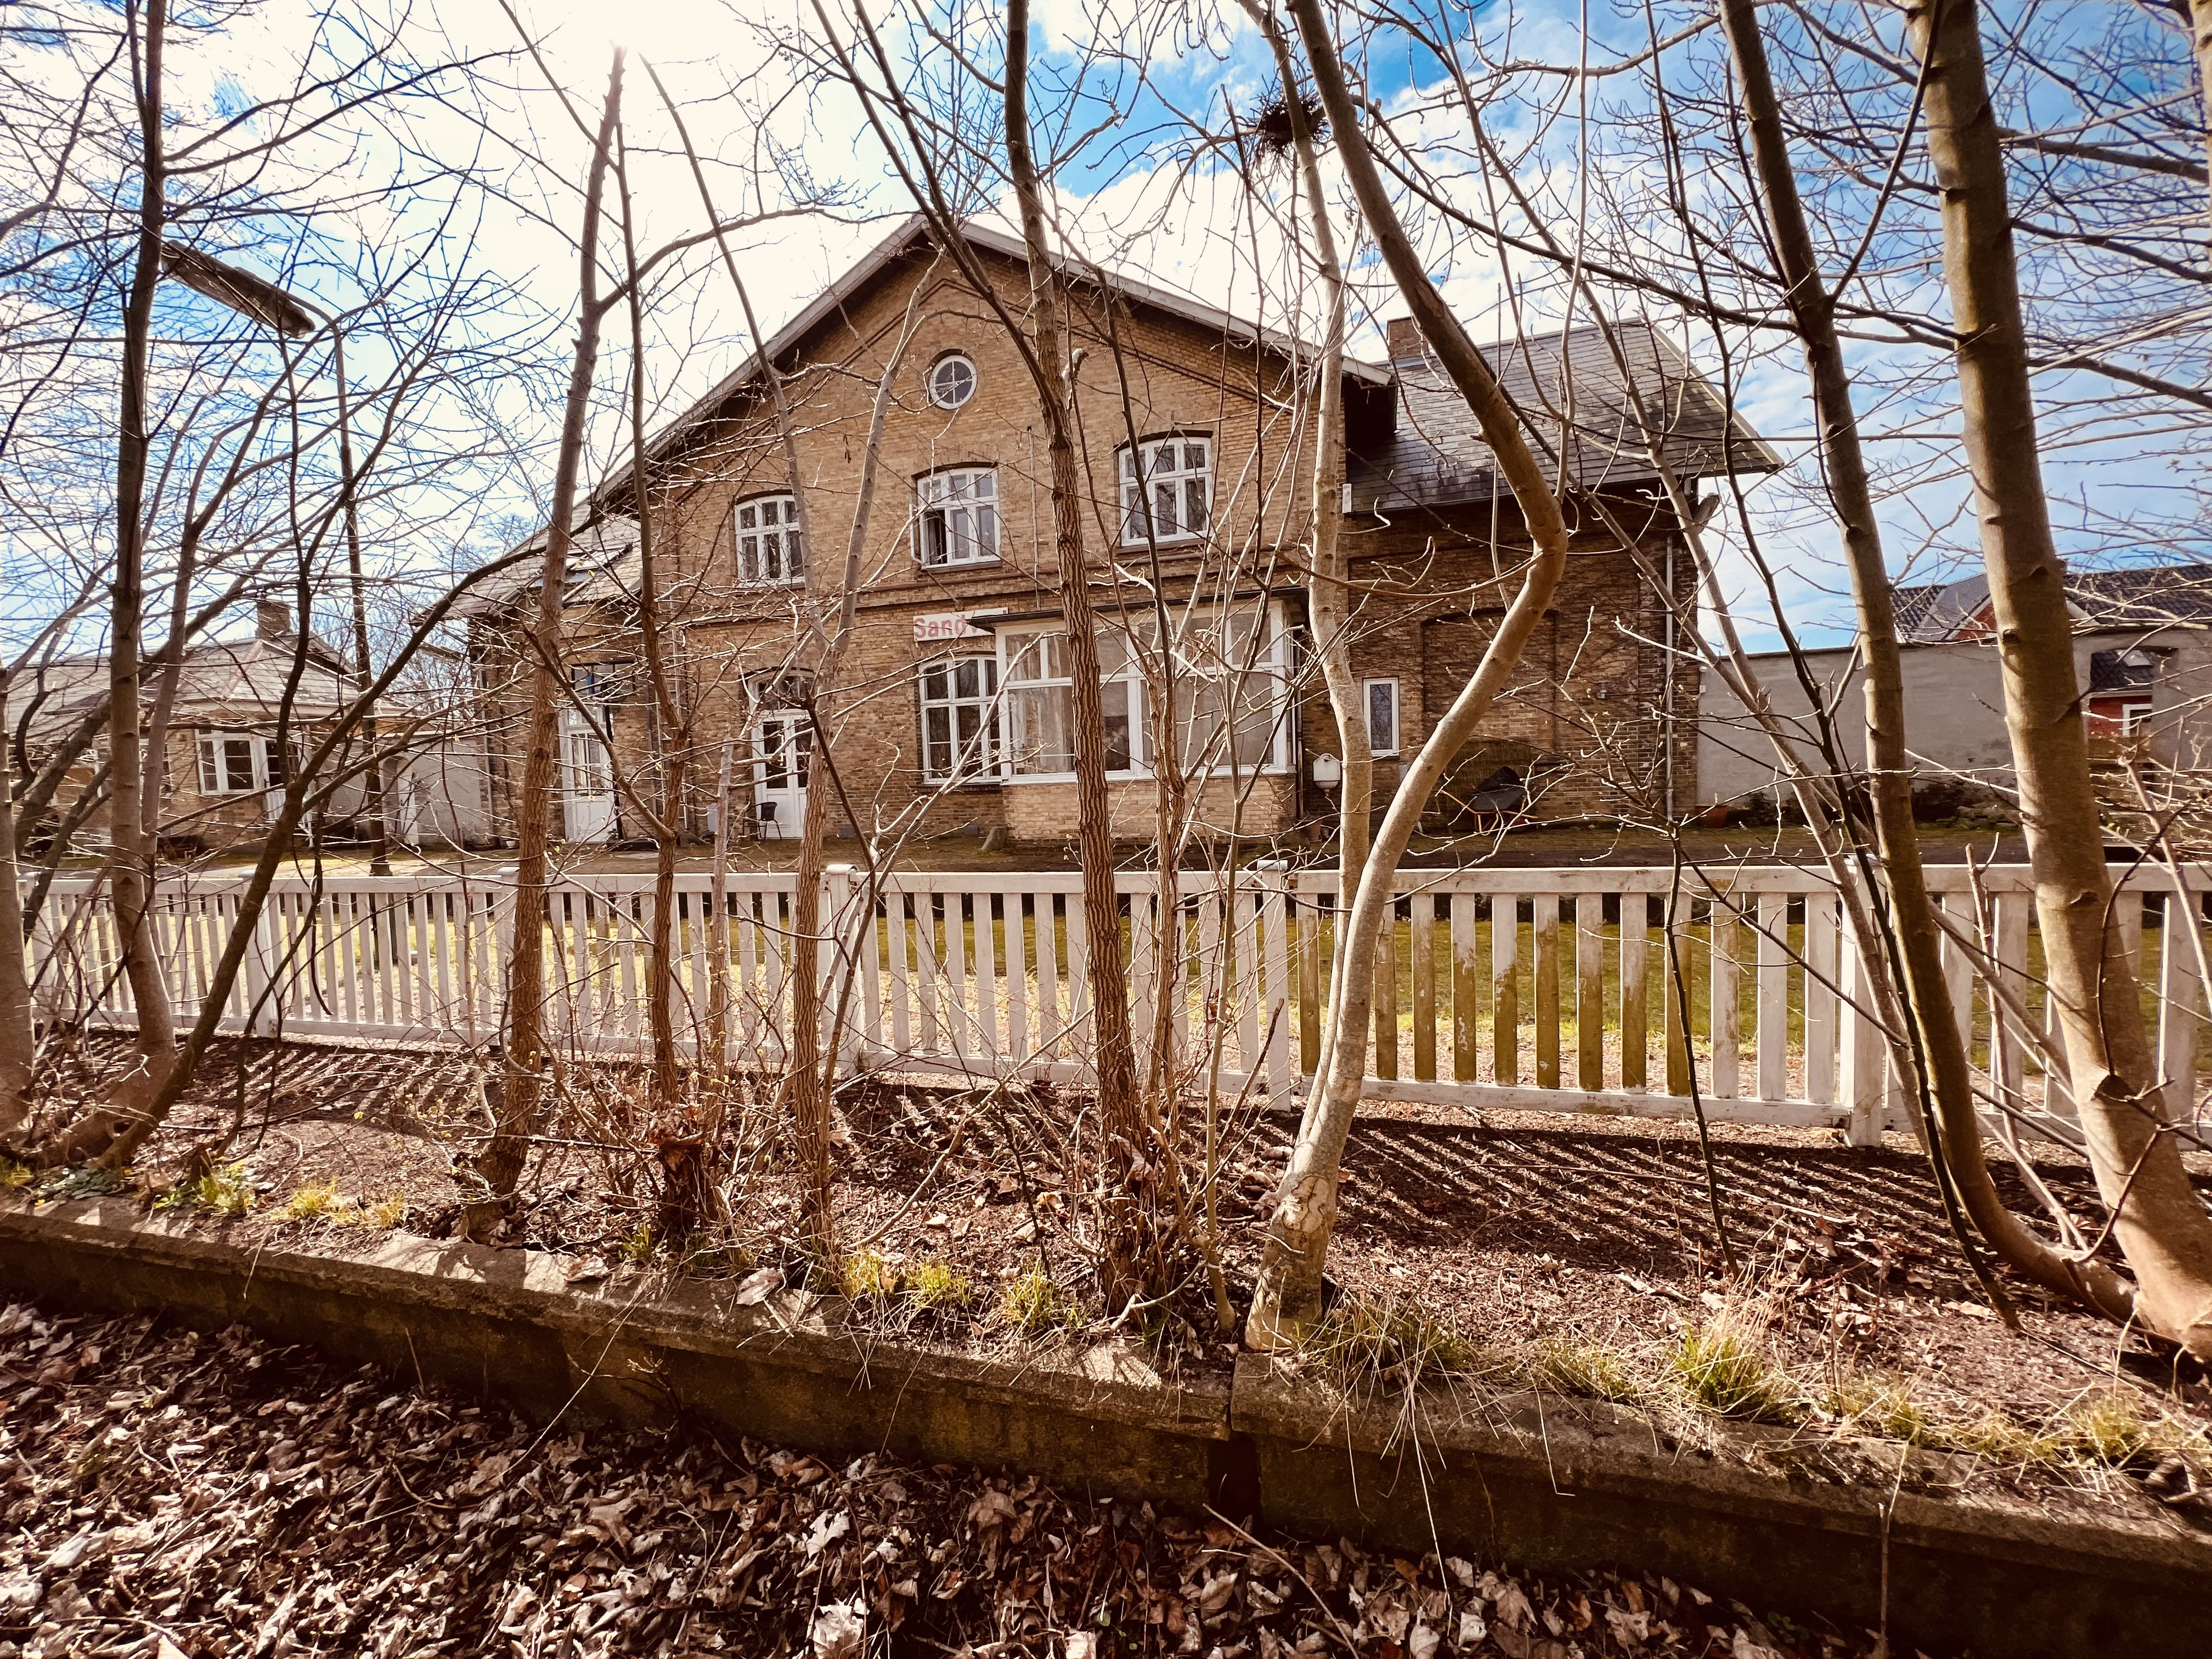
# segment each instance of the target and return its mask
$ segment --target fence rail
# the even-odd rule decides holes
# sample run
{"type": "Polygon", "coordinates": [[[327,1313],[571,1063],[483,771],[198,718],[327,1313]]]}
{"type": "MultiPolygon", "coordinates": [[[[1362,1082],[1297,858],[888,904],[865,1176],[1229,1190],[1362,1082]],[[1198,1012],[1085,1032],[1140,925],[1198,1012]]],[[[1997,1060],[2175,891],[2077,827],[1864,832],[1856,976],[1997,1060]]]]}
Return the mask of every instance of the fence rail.
{"type": "MultiPolygon", "coordinates": [[[[1844,1127],[1855,1141],[1875,1139],[1904,1109],[1859,947],[1832,885],[1817,871],[1765,866],[1676,876],[1666,869],[1401,870],[1393,924],[1377,942],[1374,1025],[1364,1034],[1371,1096],[1476,1107],[1678,1116],[1698,1106],[1720,1121],[1844,1127]]],[[[899,872],[881,880],[838,866],[824,878],[821,971],[842,1066],[938,1077],[1083,1079],[1091,1061],[1088,937],[1075,873],[899,872]]],[[[488,1045],[497,1038],[517,929],[512,883],[495,875],[282,881],[272,893],[223,1011],[228,1030],[488,1045]]],[[[1146,1061],[1164,1041],[1173,1075],[1287,1096],[1311,1077],[1335,947],[1334,872],[1263,865],[1228,877],[1129,872],[1117,878],[1133,1021],[1146,1061]]],[[[2076,1140],[2025,868],[1929,868],[1947,922],[1943,958],[1958,1018],[1996,1123],[2076,1140]]],[[[690,1054],[708,1044],[713,954],[726,948],[730,1051],[736,1064],[780,1067],[789,1030],[795,884],[789,872],[732,875],[721,933],[704,874],[678,877],[668,972],[678,1040],[690,1054]]],[[[653,880],[623,874],[564,878],[537,927],[546,958],[550,1036],[580,1054],[645,1049],[653,880]]],[[[2130,877],[2119,921],[2137,959],[2172,1098],[2192,1097],[2205,1035],[2200,967],[2207,881],[2146,872],[2130,877]]],[[[56,888],[33,934],[33,972],[46,1018],[128,1027],[135,1018],[104,892],[82,882],[56,888]]],[[[163,888],[154,921],[178,1018],[196,1018],[238,915],[242,883],[189,880],[163,888]]]]}

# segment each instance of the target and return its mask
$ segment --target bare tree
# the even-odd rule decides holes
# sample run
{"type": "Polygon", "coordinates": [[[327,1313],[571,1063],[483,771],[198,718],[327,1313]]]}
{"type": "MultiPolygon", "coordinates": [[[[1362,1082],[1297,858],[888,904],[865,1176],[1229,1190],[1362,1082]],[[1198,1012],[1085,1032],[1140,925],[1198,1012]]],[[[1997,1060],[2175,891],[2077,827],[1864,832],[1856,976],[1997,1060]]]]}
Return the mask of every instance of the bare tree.
{"type": "Polygon", "coordinates": [[[1349,185],[1399,289],[1431,349],[1472,410],[1511,489],[1533,547],[1518,589],[1472,676],[1433,726],[1386,811],[1336,949],[1352,966],[1335,976],[1322,1047],[1322,1062],[1277,1198],[1247,1331],[1247,1342],[1266,1349],[1292,1340],[1318,1310],[1323,1266],[1336,1215],[1343,1150],[1364,1086],[1365,1066],[1361,1038],[1370,1018],[1374,981],[1362,969],[1395,906],[1393,886],[1398,864],[1446,767],[1472,735],[1514,671],[1565,570],[1568,535],[1559,504],[1496,376],[1429,276],[1370,153],[1333,35],[1316,0],[1291,0],[1291,11],[1349,185]]]}
{"type": "Polygon", "coordinates": [[[578,330],[558,447],[534,624],[527,637],[530,700],[521,789],[516,805],[517,870],[514,898],[514,946],[508,969],[505,1063],[494,1113],[493,1133],[476,1159],[476,1168],[496,1198],[514,1192],[542,1117],[546,1058],[543,1019],[545,996],[544,919],[550,884],[549,849],[556,755],[562,611],[599,344],[606,312],[629,286],[603,295],[599,274],[601,215],[621,105],[624,52],[613,52],[606,92],[591,148],[580,235],[578,330]]]}
{"type": "Polygon", "coordinates": [[[2034,877],[2047,973],[2066,1040],[2071,1088],[2114,1231],[2137,1278],[2139,1314],[2149,1328],[2203,1356],[2212,1355],[2212,1226],[2167,1127],[2160,1083],[2121,928],[2091,773],[2072,646],[2072,628],[2044,491],[2002,146],[1984,77],[1978,7],[1970,0],[1916,3],[1906,10],[1914,47],[1925,69],[1929,158],[1943,185],[1944,272],[1952,305],[1964,442],[1972,472],[2002,660],[2007,714],[2034,877]]]}

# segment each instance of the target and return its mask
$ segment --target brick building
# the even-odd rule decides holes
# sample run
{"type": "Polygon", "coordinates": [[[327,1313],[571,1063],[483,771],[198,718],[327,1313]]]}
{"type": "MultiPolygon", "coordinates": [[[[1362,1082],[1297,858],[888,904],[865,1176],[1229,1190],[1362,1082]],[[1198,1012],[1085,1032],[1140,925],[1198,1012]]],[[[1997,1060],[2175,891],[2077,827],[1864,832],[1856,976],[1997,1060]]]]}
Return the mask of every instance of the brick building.
{"type": "MultiPolygon", "coordinates": [[[[158,835],[170,848],[228,852],[264,840],[288,762],[278,732],[295,756],[337,718],[358,690],[352,672],[329,645],[311,633],[302,646],[288,607],[264,600],[256,606],[256,630],[250,638],[209,640],[186,648],[171,704],[159,774],[158,835]]],[[[33,768],[88,719],[104,720],[111,669],[104,655],[60,659],[23,670],[11,688],[14,715],[33,768]]],[[[104,726],[65,777],[38,833],[43,835],[69,822],[88,787],[106,792],[106,750],[104,726]]],[[[331,804],[331,817],[343,818],[358,810],[362,789],[349,782],[331,804]]],[[[106,838],[106,807],[93,806],[83,827],[95,842],[106,838]]],[[[144,676],[149,716],[161,674],[158,664],[144,676]]]]}
{"type": "MultiPolygon", "coordinates": [[[[765,837],[794,834],[808,788],[831,787],[838,833],[1006,833],[1018,842],[1066,842],[1077,828],[1047,454],[1035,392],[1003,319],[1024,315],[1029,286],[1018,242],[981,227],[967,235],[995,295],[981,294],[910,221],[800,313],[767,348],[793,410],[799,489],[756,356],[653,441],[642,484],[690,767],[687,828],[704,830],[722,755],[734,758],[744,825],[765,837]],[[816,687],[805,580],[838,594],[851,538],[859,550],[854,631],[834,687],[816,687]],[[853,538],[874,393],[910,314],[913,332],[891,375],[872,508],[853,538]],[[825,709],[830,746],[817,755],[816,716],[825,709]]],[[[1180,756],[1192,809],[1209,832],[1282,839],[1334,815],[1334,721],[1309,652],[1301,523],[1312,477],[1311,349],[1150,283],[1095,271],[1074,279],[1069,343],[1119,833],[1152,832],[1164,757],[1180,756]]],[[[1456,764],[1436,817],[1440,828],[1520,801],[1540,817],[1613,817],[1660,793],[1694,801],[1696,673],[1670,655],[1663,581],[1686,602],[1696,584],[1646,450],[1648,422],[1685,479],[1774,467],[1774,458],[1657,334],[1630,325],[1610,344],[1592,327],[1498,352],[1500,376],[1572,479],[1573,558],[1518,683],[1456,764]],[[1587,508],[1601,493],[1638,543],[1626,550],[1587,508]]],[[[1360,675],[1384,793],[1471,670],[1516,585],[1527,537],[1466,409],[1404,325],[1391,326],[1391,364],[1346,366],[1346,522],[1360,675]]],[[[636,480],[624,469],[597,490],[584,515],[566,608],[562,816],[573,841],[635,838],[659,737],[640,661],[636,480]]],[[[489,721],[495,817],[511,826],[526,696],[516,625],[536,602],[530,579],[485,592],[466,607],[489,721]]]]}

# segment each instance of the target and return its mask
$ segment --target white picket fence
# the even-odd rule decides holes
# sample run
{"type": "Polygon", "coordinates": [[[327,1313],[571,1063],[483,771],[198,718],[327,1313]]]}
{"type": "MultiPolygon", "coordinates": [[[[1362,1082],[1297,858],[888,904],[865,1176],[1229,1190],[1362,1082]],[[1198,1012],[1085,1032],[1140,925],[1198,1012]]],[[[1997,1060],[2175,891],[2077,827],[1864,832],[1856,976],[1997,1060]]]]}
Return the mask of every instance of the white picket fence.
{"type": "MultiPolygon", "coordinates": [[[[1712,1118],[1788,1125],[1839,1124],[1861,1142],[1876,1137],[1904,1109],[1856,944],[1825,876],[1788,866],[1672,877],[1665,868],[1401,871],[1396,923],[1380,941],[1369,1068],[1371,1096],[1471,1107],[1681,1116],[1693,1087],[1712,1118]]],[[[1090,1061],[1089,945],[1075,873],[900,872],[872,884],[862,870],[838,866],[825,878],[821,962],[843,1066],[930,1077],[1083,1079],[1090,1061]]],[[[512,888],[493,873],[279,883],[224,1011],[226,1030],[488,1046],[496,1040],[515,930],[512,888]]],[[[1152,872],[1119,877],[1133,1022],[1147,1061],[1164,1030],[1176,1076],[1284,1097],[1299,1091],[1315,1064],[1334,932],[1333,873],[1261,865],[1228,878],[1185,872],[1170,908],[1152,872]]],[[[1984,1087],[2032,1128],[2073,1139],[2063,1071],[2033,1035],[2051,1030],[2025,869],[1984,870],[1979,915],[1968,870],[1934,866],[1930,881],[1959,933],[1990,953],[1945,939],[1954,1002],[1984,1087]]],[[[543,926],[552,1033],[576,1054],[634,1054],[645,1048],[653,878],[622,873],[569,878],[552,892],[543,926]]],[[[780,1067],[788,1032],[794,878],[788,872],[733,873],[727,890],[732,1055],[739,1065],[780,1067]]],[[[2209,881],[2191,872],[2186,897],[2160,872],[2132,878],[2120,919],[2140,959],[2148,908],[2156,949],[2146,981],[2172,1098],[2192,1098],[2204,1020],[2197,945],[2209,881]]],[[[134,1018],[104,896],[95,884],[58,887],[33,938],[40,998],[47,1018],[127,1027],[134,1018]]],[[[155,920],[178,1017],[196,1018],[238,909],[239,883],[190,880],[162,889],[155,920]]],[[[689,1052],[708,1041],[712,927],[708,878],[688,872],[678,881],[670,971],[678,1035],[689,1052]]]]}

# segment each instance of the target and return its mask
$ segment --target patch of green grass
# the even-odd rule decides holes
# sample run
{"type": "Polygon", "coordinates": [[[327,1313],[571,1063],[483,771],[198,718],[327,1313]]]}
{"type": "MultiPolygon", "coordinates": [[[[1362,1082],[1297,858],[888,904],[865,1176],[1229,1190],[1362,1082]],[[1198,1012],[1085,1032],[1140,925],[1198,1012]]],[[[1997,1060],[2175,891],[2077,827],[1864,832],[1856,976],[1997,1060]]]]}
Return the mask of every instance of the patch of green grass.
{"type": "Polygon", "coordinates": [[[617,1245],[616,1253],[623,1261],[633,1265],[641,1265],[651,1260],[657,1243],[652,1227],[647,1223],[641,1223],[629,1236],[617,1245]]]}
{"type": "Polygon", "coordinates": [[[295,1190],[277,1213],[279,1220],[296,1222],[319,1221],[330,1224],[345,1226],[367,1225],[386,1230],[396,1227],[404,1218],[407,1205],[404,1196],[396,1195],[371,1202],[343,1194],[334,1183],[307,1184],[295,1190]]]}
{"type": "Polygon", "coordinates": [[[1930,1444],[1938,1436],[1937,1427],[1915,1396],[1911,1382],[1904,1377],[1856,1375],[1846,1378],[1820,1400],[1820,1408],[1850,1429],[1878,1434],[1917,1445],[1930,1444]]]}
{"type": "Polygon", "coordinates": [[[398,1227],[405,1218],[408,1206],[404,1195],[394,1194],[365,1206],[360,1212],[364,1221],[381,1230],[388,1231],[398,1227]]]}
{"type": "Polygon", "coordinates": [[[1668,1356],[1668,1364],[1681,1384],[1698,1402],[1724,1416],[1773,1419],[1790,1416],[1796,1396],[1786,1378],[1774,1367],[1764,1344],[1764,1325],[1755,1316],[1741,1310],[1725,1310],[1686,1330],[1668,1356]]]}
{"type": "Polygon", "coordinates": [[[1480,1358],[1480,1350],[1472,1340],[1411,1300],[1346,1295],[1328,1310],[1308,1337],[1310,1349],[1350,1381],[1377,1379],[1408,1383],[1473,1371],[1480,1358]]]}
{"type": "Polygon", "coordinates": [[[257,1200],[242,1163],[235,1163],[180,1182],[156,1201],[156,1209],[195,1209],[209,1214],[232,1217],[244,1216],[257,1200]]]}
{"type": "Polygon", "coordinates": [[[846,1256],[839,1268],[839,1290],[848,1300],[863,1301],[887,1298],[896,1293],[899,1279],[895,1268],[878,1252],[870,1249],[846,1256]]]}
{"type": "Polygon", "coordinates": [[[29,1184],[33,1178],[34,1172],[26,1166],[9,1158],[0,1158],[0,1191],[13,1191],[29,1184]]]}
{"type": "Polygon", "coordinates": [[[916,1264],[905,1276],[903,1289],[908,1298],[919,1307],[933,1310],[951,1310],[969,1307],[975,1298],[973,1284],[947,1262],[932,1260],[916,1264]]]}
{"type": "Polygon", "coordinates": [[[2053,1468],[2062,1461],[2063,1443],[2057,1437],[2029,1430],[2005,1412],[1991,1407],[1972,1423],[1948,1425],[1941,1432],[1942,1443],[2012,1467],[2053,1468]]]}
{"type": "Polygon", "coordinates": [[[287,1221],[307,1221],[322,1219],[339,1219],[343,1210],[350,1206],[350,1201],[342,1196],[334,1184],[303,1185],[291,1194],[278,1213],[278,1218],[287,1221]]]}
{"type": "Polygon", "coordinates": [[[1032,1267],[1011,1282],[1001,1296],[1000,1312],[1006,1323],[1024,1334],[1035,1336],[1054,1328],[1073,1327],[1079,1315],[1073,1299],[1040,1267],[1032,1267]]]}
{"type": "Polygon", "coordinates": [[[1539,1345],[1531,1367],[1536,1380],[1562,1394],[1629,1403],[1640,1400],[1649,1392],[1648,1386],[1619,1351],[1600,1345],[1553,1338],[1539,1345]]]}
{"type": "Polygon", "coordinates": [[[2146,1419],[2136,1398],[2114,1391],[2078,1402],[2057,1426],[2057,1436],[2063,1446],[2086,1460],[2116,1467],[2124,1466],[2152,1450],[2158,1442],[2157,1425],[2146,1419]]]}

